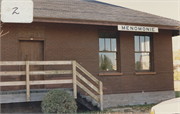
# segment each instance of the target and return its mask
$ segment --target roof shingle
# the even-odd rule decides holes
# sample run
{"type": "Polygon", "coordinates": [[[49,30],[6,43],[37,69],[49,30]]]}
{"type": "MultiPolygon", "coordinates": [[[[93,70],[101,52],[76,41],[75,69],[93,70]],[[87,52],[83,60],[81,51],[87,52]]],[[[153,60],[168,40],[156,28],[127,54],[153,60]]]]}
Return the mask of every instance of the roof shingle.
{"type": "Polygon", "coordinates": [[[119,6],[109,4],[101,2],[99,2],[95,0],[33,0],[34,2],[34,17],[43,18],[50,18],[69,19],[87,20],[98,21],[103,21],[116,22],[129,23],[148,24],[157,25],[176,26],[180,26],[180,22],[175,20],[146,13],[134,10],[119,6]]]}

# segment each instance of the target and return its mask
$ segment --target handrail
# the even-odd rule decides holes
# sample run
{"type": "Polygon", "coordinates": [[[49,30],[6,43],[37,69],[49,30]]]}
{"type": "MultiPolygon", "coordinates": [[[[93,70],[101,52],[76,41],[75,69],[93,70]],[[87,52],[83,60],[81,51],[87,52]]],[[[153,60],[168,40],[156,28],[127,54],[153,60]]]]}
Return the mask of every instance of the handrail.
{"type": "Polygon", "coordinates": [[[99,84],[99,80],[97,79],[90,73],[79,64],[76,62],[76,66],[82,71],[90,78],[95,82],[98,84],[99,84]]]}
{"type": "MultiPolygon", "coordinates": [[[[65,80],[51,80],[37,81],[29,81],[29,84],[32,85],[37,85],[52,84],[65,84],[72,83],[72,79],[67,79],[65,80]]],[[[26,85],[26,81],[14,81],[12,82],[0,82],[0,86],[7,86],[22,85],[26,85]]]]}
{"type": "MultiPolygon", "coordinates": [[[[53,74],[72,74],[72,70],[49,70],[45,71],[29,71],[29,74],[32,75],[38,75],[53,74]]],[[[0,72],[0,75],[6,76],[13,75],[26,75],[26,71],[7,71],[3,72],[4,71],[0,72]]]]}
{"type": "Polygon", "coordinates": [[[26,95],[27,101],[30,101],[30,85],[34,85],[51,84],[62,84],[73,83],[73,87],[74,95],[73,93],[75,100],[77,97],[77,85],[86,92],[94,99],[100,104],[100,109],[103,110],[103,86],[101,81],[100,81],[96,78],[89,72],[78,63],[75,61],[0,61],[0,66],[15,65],[26,65],[26,70],[24,71],[1,71],[0,74],[2,76],[21,75],[26,75],[26,81],[20,81],[4,82],[0,82],[0,86],[7,86],[22,85],[26,85],[26,95]],[[30,75],[45,75],[48,74],[73,74],[73,79],[59,80],[46,80],[30,81],[29,78],[30,75]],[[72,65],[72,70],[55,70],[37,71],[30,71],[29,66],[32,65],[72,65]],[[91,88],[101,96],[99,98],[92,92],[78,81],[77,82],[76,76],[84,82],[91,88]],[[97,87],[84,77],[78,72],[77,71],[76,67],[81,71],[99,86],[100,87],[97,87]]]}
{"type": "Polygon", "coordinates": [[[90,91],[78,81],[77,80],[77,85],[86,92],[101,105],[100,106],[101,112],[103,109],[103,86],[101,81],[100,81],[96,78],[84,68],[78,63],[76,61],[76,65],[79,69],[80,70],[85,74],[92,80],[98,84],[99,85],[99,89],[95,86],[89,81],[85,78],[78,72],[76,72],[77,76],[90,87],[94,90],[99,94],[100,94],[100,98],[98,98],[95,94],[90,91]]]}
{"type": "Polygon", "coordinates": [[[30,85],[34,85],[51,84],[62,84],[73,83],[73,81],[72,79],[60,80],[52,80],[34,81],[30,81],[29,75],[39,75],[56,74],[71,74],[73,73],[72,70],[55,70],[39,71],[28,71],[30,70],[29,67],[31,65],[70,65],[74,62],[72,61],[0,61],[0,65],[2,66],[13,65],[26,65],[26,70],[24,71],[1,71],[0,74],[2,76],[20,75],[26,75],[26,81],[18,81],[4,82],[0,82],[0,86],[7,86],[22,85],[26,85],[26,100],[29,101],[30,101],[30,85]]]}
{"type": "Polygon", "coordinates": [[[77,80],[77,85],[83,89],[85,91],[98,102],[100,102],[100,99],[88,89],[82,84],[78,81],[77,80]]]}
{"type": "MultiPolygon", "coordinates": [[[[68,65],[72,64],[72,61],[29,61],[29,65],[67,65],[70,64],[68,65]]],[[[26,61],[0,61],[0,65],[26,65],[26,61]]]]}
{"type": "Polygon", "coordinates": [[[81,73],[76,72],[77,76],[87,84],[99,94],[100,94],[99,89],[90,82],[80,74],[81,73]]]}

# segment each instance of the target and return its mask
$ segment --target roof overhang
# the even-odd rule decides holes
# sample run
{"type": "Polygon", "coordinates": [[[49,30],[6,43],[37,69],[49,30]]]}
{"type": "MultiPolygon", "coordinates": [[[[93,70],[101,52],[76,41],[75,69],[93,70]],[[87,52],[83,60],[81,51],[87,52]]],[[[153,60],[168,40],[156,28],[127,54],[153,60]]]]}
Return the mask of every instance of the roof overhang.
{"type": "MultiPolygon", "coordinates": [[[[37,18],[35,16],[33,22],[40,22],[55,23],[59,23],[74,24],[78,24],[93,25],[109,26],[127,25],[130,25],[143,26],[158,27],[160,29],[173,30],[173,32],[174,30],[173,35],[176,35],[177,34],[177,30],[178,32],[180,29],[180,24],[179,26],[175,26],[159,25],[148,24],[136,23],[132,23],[118,22],[104,21],[88,20],[72,19],[61,19],[57,18],[59,19],[53,18],[37,18]]],[[[178,34],[179,36],[179,31],[178,34]]]]}
{"type": "Polygon", "coordinates": [[[173,30],[172,33],[173,38],[175,36],[176,36],[180,35],[180,30],[173,30]]]}

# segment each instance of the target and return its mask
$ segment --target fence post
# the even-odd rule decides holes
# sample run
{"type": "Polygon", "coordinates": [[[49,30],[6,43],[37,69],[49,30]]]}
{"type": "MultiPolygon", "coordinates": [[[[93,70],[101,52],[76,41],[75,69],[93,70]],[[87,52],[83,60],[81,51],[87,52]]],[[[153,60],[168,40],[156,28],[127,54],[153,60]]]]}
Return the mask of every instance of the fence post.
{"type": "Polygon", "coordinates": [[[103,110],[103,85],[101,81],[99,81],[99,85],[100,93],[100,108],[102,112],[103,110]]]}
{"type": "Polygon", "coordinates": [[[30,90],[29,77],[29,61],[26,61],[26,89],[27,101],[30,101],[30,90]]]}
{"type": "Polygon", "coordinates": [[[76,100],[77,96],[77,91],[76,78],[76,61],[72,61],[73,71],[73,87],[74,97],[76,100]]]}

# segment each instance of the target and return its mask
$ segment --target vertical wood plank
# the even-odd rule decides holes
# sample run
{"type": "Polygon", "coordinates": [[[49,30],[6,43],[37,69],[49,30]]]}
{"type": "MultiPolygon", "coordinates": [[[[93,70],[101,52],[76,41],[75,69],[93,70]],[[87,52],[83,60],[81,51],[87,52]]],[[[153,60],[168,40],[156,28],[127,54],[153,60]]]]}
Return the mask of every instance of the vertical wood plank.
{"type": "Polygon", "coordinates": [[[29,61],[26,61],[26,89],[27,101],[30,101],[30,90],[29,77],[29,61]]]}
{"type": "Polygon", "coordinates": [[[101,81],[99,82],[99,86],[100,90],[99,88],[100,92],[100,108],[102,112],[103,110],[103,85],[101,81]]]}
{"type": "Polygon", "coordinates": [[[76,77],[76,61],[73,61],[73,65],[72,63],[73,69],[73,87],[74,97],[76,100],[77,96],[77,90],[76,77]]]}

